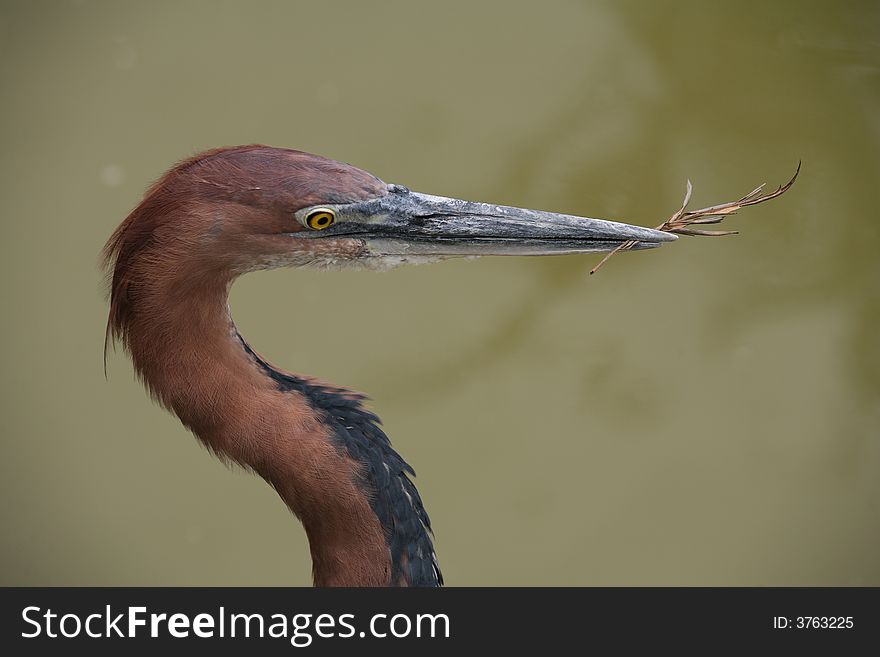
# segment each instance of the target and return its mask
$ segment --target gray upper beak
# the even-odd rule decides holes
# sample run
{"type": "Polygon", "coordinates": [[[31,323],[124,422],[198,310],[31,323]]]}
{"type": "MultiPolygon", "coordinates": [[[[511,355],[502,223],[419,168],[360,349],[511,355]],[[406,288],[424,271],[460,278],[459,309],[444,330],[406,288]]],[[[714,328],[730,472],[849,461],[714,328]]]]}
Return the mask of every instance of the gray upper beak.
{"type": "Polygon", "coordinates": [[[319,234],[329,236],[356,236],[365,239],[373,253],[385,255],[425,255],[448,256],[475,255],[542,255],[610,251],[626,241],[639,241],[639,248],[648,248],[677,239],[673,234],[611,221],[448,198],[417,193],[397,185],[390,185],[388,195],[366,201],[336,206],[338,217],[337,224],[319,234]]]}

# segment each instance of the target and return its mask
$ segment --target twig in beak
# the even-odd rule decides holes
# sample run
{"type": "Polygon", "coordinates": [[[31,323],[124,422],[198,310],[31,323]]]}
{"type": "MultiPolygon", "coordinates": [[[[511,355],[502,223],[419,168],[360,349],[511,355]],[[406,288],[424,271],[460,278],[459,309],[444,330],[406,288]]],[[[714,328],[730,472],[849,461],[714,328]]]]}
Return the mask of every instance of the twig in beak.
{"type": "MultiPolygon", "coordinates": [[[[705,224],[717,224],[721,222],[728,216],[747,206],[756,205],[775,198],[786,192],[793,184],[797,178],[801,167],[800,161],[793,176],[785,185],[780,186],[774,191],[767,194],[762,193],[766,183],[762,184],[738,200],[717,205],[693,211],[686,210],[692,194],[692,185],[689,179],[687,183],[686,192],[681,208],[668,219],[655,228],[660,231],[693,236],[723,236],[735,234],[739,231],[725,231],[696,229],[691,226],[705,224]]],[[[597,271],[616,253],[633,248],[638,242],[628,240],[610,252],[590,271],[591,276],[597,271]]]]}

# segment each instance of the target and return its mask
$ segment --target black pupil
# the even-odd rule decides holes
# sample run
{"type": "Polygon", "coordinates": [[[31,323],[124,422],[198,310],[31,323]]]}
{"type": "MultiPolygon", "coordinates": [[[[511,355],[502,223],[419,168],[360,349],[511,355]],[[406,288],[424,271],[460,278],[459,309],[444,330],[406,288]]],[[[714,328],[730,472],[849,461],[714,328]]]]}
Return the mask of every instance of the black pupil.
{"type": "Polygon", "coordinates": [[[314,221],[316,225],[321,226],[326,226],[329,222],[329,216],[325,214],[321,214],[316,217],[314,221]]]}

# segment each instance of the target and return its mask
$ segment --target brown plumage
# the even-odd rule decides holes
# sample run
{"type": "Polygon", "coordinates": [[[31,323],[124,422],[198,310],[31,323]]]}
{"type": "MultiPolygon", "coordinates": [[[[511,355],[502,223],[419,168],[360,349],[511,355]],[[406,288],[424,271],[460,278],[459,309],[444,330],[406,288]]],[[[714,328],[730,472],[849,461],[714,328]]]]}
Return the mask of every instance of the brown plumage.
{"type": "MultiPolygon", "coordinates": [[[[305,525],[312,552],[316,585],[388,585],[392,568],[383,530],[357,482],[358,464],[332,444],[327,428],[316,418],[314,410],[296,394],[281,392],[239,346],[226,302],[230,285],[238,275],[285,259],[289,246],[283,235],[303,228],[290,220],[290,211],[334,198],[357,199],[384,193],[384,183],[360,170],[305,153],[251,146],[209,151],[180,163],[156,182],[110,238],[103,253],[112,274],[108,336],[120,340],[130,353],[134,366],[156,399],[172,411],[216,454],[253,470],[268,481],[305,525]]],[[[332,250],[358,249],[358,245],[347,242],[327,247],[332,250]]]]}
{"type": "Polygon", "coordinates": [[[315,267],[356,266],[373,269],[464,255],[543,255],[611,250],[632,239],[645,249],[676,238],[663,232],[599,220],[426,195],[386,183],[357,168],[298,151],[256,145],[212,150],[181,162],[157,181],[109,239],[103,253],[110,276],[110,308],[106,339],[121,341],[152,395],[219,457],[251,469],[270,483],[302,522],[308,535],[316,585],[442,585],[430,533],[430,521],[410,477],[414,471],[392,448],[375,415],[363,408],[361,395],[272,367],[237,334],[226,302],[231,284],[241,273],[278,266],[315,267]],[[310,223],[316,212],[326,219],[321,225],[310,223]]]}

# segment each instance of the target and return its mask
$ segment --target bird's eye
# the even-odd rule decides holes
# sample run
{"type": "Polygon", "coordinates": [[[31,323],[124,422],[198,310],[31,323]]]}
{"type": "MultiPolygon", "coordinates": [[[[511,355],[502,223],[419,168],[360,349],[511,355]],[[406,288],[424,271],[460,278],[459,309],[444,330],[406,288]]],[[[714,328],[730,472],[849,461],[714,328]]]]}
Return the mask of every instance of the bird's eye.
{"type": "Polygon", "coordinates": [[[309,212],[305,219],[305,223],[307,227],[313,230],[322,230],[327,228],[335,222],[335,213],[331,210],[327,208],[321,208],[309,212]]]}

